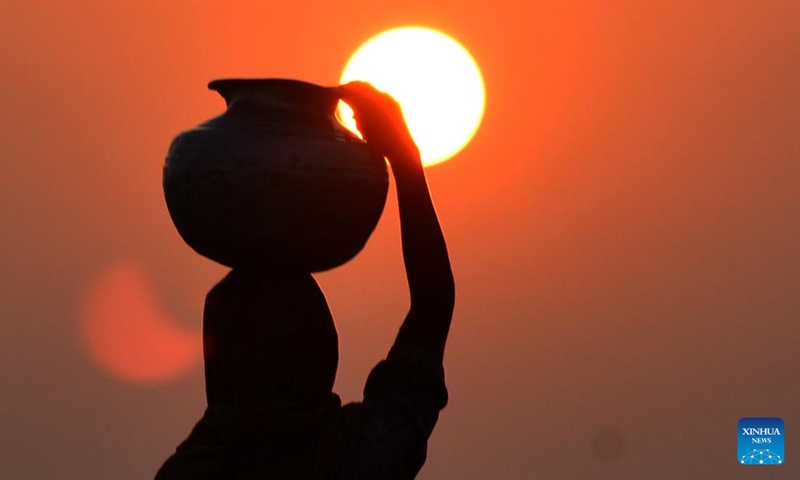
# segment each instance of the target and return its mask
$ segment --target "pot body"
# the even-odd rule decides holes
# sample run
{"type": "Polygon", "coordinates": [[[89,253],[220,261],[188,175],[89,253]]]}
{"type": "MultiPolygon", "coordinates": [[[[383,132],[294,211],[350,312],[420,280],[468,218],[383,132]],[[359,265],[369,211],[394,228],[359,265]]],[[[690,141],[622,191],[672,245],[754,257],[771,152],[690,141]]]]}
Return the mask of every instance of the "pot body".
{"type": "Polygon", "coordinates": [[[363,141],[341,126],[333,115],[339,98],[332,89],[294,80],[272,79],[230,79],[211,82],[209,88],[216,90],[225,98],[228,108],[225,113],[177,136],[170,146],[164,169],[163,183],[166,202],[172,219],[182,238],[198,253],[229,267],[311,272],[326,270],[347,262],[361,250],[375,227],[384,208],[388,187],[388,171],[383,157],[371,151],[363,141]]]}

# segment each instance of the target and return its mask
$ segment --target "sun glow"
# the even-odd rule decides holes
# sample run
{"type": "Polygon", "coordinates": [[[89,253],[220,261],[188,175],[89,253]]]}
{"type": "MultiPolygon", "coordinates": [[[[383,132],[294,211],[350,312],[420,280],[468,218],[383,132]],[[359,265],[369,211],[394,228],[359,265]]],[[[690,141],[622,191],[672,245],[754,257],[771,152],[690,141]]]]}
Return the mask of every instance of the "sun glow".
{"type": "MultiPolygon", "coordinates": [[[[448,160],[467,145],[477,130],[483,116],[485,101],[485,89],[480,71],[475,61],[464,47],[451,37],[432,29],[417,27],[402,27],[383,32],[364,43],[349,60],[341,77],[341,84],[356,80],[367,81],[377,88],[392,95],[401,105],[411,134],[419,148],[424,165],[429,166],[448,160]]],[[[340,101],[337,114],[344,125],[352,131],[357,132],[350,107],[340,101]]]]}

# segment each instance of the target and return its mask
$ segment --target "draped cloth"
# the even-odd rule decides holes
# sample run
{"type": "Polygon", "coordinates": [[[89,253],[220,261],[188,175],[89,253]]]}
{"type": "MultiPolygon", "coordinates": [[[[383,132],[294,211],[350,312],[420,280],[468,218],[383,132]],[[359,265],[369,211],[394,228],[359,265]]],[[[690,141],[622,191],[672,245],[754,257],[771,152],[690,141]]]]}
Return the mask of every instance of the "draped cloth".
{"type": "Polygon", "coordinates": [[[448,397],[442,364],[425,351],[392,354],[373,369],[365,385],[363,401],[342,406],[340,398],[334,394],[306,402],[276,403],[257,408],[208,408],[189,436],[159,470],[155,480],[268,480],[413,479],[425,462],[428,440],[448,397]]]}

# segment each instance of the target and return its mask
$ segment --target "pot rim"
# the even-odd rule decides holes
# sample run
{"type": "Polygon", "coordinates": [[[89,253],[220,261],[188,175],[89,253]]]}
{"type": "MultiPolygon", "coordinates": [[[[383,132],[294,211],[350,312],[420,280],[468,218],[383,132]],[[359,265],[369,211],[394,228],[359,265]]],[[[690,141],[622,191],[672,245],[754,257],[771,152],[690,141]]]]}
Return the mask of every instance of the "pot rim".
{"type": "Polygon", "coordinates": [[[340,98],[337,87],[326,87],[309,82],[299,80],[283,78],[224,78],[212,80],[208,84],[208,88],[217,92],[225,99],[228,108],[237,100],[244,97],[255,97],[266,100],[271,104],[297,108],[306,108],[321,109],[330,114],[334,112],[340,98]]]}

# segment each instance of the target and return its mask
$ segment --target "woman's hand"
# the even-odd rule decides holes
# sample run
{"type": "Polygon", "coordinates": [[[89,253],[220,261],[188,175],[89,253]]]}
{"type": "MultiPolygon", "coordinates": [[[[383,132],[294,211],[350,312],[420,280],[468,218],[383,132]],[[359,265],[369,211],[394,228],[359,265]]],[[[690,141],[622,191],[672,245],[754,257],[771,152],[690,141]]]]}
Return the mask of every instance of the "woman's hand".
{"type": "Polygon", "coordinates": [[[376,89],[367,82],[351,82],[338,87],[342,100],[353,108],[357,127],[369,145],[387,158],[394,171],[403,170],[409,167],[422,167],[418,149],[413,140],[408,129],[399,103],[390,95],[376,89]]]}

